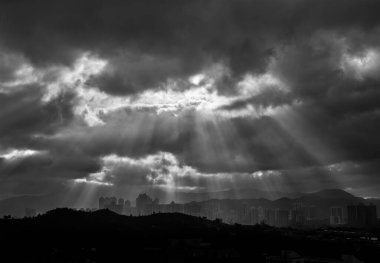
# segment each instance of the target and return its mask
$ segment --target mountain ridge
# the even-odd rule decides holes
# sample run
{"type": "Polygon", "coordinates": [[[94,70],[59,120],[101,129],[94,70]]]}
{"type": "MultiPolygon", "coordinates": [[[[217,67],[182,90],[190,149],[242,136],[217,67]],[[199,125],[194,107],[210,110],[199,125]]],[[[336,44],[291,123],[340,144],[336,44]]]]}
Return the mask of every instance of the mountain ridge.
{"type": "MultiPolygon", "coordinates": [[[[294,203],[300,202],[312,206],[317,206],[322,208],[322,210],[327,211],[330,206],[345,206],[351,203],[367,203],[372,202],[379,206],[380,206],[380,200],[367,200],[363,198],[355,196],[341,189],[325,189],[318,191],[304,194],[298,197],[293,198],[284,196],[273,200],[265,198],[212,198],[200,201],[192,201],[198,203],[205,203],[214,201],[232,204],[243,203],[253,206],[257,206],[277,208],[291,209],[294,203]]],[[[49,195],[33,196],[29,196],[27,195],[0,200],[0,215],[10,214],[19,217],[23,217],[26,208],[34,208],[41,213],[59,207],[75,207],[75,203],[71,200],[61,201],[64,199],[64,195],[60,194],[47,194],[49,195]]],[[[321,213],[321,215],[326,216],[326,212],[321,213]]]]}

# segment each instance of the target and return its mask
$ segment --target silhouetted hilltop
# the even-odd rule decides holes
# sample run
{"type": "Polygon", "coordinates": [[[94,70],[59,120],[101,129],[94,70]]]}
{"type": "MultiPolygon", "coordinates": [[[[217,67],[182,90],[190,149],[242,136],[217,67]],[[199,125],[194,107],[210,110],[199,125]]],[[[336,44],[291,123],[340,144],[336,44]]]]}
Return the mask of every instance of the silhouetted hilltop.
{"type": "Polygon", "coordinates": [[[159,237],[164,236],[170,233],[174,237],[193,237],[199,235],[201,231],[205,236],[209,232],[210,235],[215,235],[218,229],[222,226],[227,229],[229,227],[217,220],[211,221],[206,219],[178,213],[166,214],[156,214],[145,216],[123,216],[108,210],[100,210],[92,212],[77,211],[69,208],[58,208],[33,218],[27,218],[7,220],[1,220],[0,225],[5,232],[14,231],[19,234],[30,235],[46,235],[47,240],[53,238],[50,233],[57,233],[67,238],[67,233],[74,231],[78,233],[86,232],[86,235],[91,236],[96,239],[98,234],[109,236],[120,237],[125,235],[138,239],[149,234],[152,237],[159,237]]]}
{"type": "Polygon", "coordinates": [[[298,199],[302,199],[345,199],[349,200],[348,199],[356,200],[359,198],[343,190],[339,189],[326,189],[317,192],[306,194],[305,194],[298,199]]]}
{"type": "Polygon", "coordinates": [[[107,209],[98,210],[93,212],[78,211],[67,208],[60,208],[49,211],[39,217],[28,219],[20,219],[20,221],[31,222],[35,221],[36,226],[44,224],[74,226],[82,223],[84,227],[94,228],[106,226],[111,228],[118,227],[124,227],[131,228],[129,234],[133,232],[149,230],[161,230],[175,227],[176,228],[186,228],[190,232],[197,228],[210,229],[219,228],[221,225],[228,226],[216,220],[213,221],[180,213],[172,213],[168,214],[164,213],[160,213],[144,216],[126,216],[115,213],[107,209]]]}
{"type": "MultiPolygon", "coordinates": [[[[157,214],[136,217],[119,215],[107,210],[100,210],[92,212],[79,211],[65,208],[50,211],[45,214],[33,218],[13,219],[0,219],[0,230],[3,240],[7,242],[2,246],[3,255],[12,256],[13,262],[102,262],[127,261],[137,257],[140,260],[153,260],[157,262],[233,262],[247,260],[258,262],[265,262],[267,255],[280,255],[282,250],[292,250],[304,256],[338,259],[344,254],[353,254],[366,262],[371,262],[371,259],[380,257],[380,250],[369,242],[364,242],[361,237],[369,234],[346,231],[278,229],[263,225],[249,226],[224,224],[217,220],[210,220],[177,213],[169,214],[157,214]]],[[[380,236],[376,231],[371,235],[380,236]]]]}

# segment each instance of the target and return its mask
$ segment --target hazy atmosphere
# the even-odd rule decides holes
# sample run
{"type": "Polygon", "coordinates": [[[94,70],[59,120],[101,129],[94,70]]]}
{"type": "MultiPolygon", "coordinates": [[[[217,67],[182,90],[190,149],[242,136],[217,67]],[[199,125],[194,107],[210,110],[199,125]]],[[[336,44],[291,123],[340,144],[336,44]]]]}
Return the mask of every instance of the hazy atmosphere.
{"type": "Polygon", "coordinates": [[[380,197],[380,1],[314,0],[235,0],[195,0],[57,1],[28,1],[15,0],[0,2],[0,199],[28,195],[37,196],[59,194],[62,200],[71,199],[79,205],[91,205],[101,195],[115,195],[133,199],[141,192],[148,192],[166,202],[173,200],[181,201],[181,194],[224,192],[240,197],[248,191],[260,191],[267,198],[337,188],[362,197],[380,197]]]}

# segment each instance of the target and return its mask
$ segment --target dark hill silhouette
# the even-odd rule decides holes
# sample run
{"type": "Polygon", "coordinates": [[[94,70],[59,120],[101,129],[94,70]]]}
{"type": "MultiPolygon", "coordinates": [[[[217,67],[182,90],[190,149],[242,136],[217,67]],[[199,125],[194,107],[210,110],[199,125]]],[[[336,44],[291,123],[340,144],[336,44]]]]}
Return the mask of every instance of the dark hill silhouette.
{"type": "Polygon", "coordinates": [[[359,238],[362,234],[342,233],[336,234],[322,230],[299,230],[274,228],[264,225],[248,226],[224,224],[217,220],[209,220],[182,214],[155,214],[148,216],[135,217],[119,215],[107,210],[101,210],[93,212],[77,211],[65,208],[50,211],[34,218],[12,219],[0,219],[1,239],[6,242],[2,245],[2,257],[11,256],[11,262],[110,262],[131,261],[136,258],[140,260],[153,260],[155,262],[240,262],[247,260],[258,262],[265,262],[266,255],[278,255],[283,250],[293,250],[304,256],[332,258],[338,259],[343,254],[352,254],[367,262],[380,257],[380,251],[375,247],[368,245],[359,238]],[[356,236],[360,239],[358,243],[354,241],[356,236]],[[345,235],[350,235],[349,241],[345,235]]]}
{"type": "Polygon", "coordinates": [[[327,190],[323,190],[316,192],[302,195],[299,199],[345,199],[351,199],[353,200],[359,198],[343,190],[339,189],[325,189],[327,190]]]}
{"type": "Polygon", "coordinates": [[[78,211],[66,208],[60,208],[49,211],[45,214],[36,218],[32,218],[30,222],[46,224],[50,224],[54,225],[58,224],[63,225],[75,225],[79,223],[89,227],[108,225],[112,228],[115,227],[132,227],[129,230],[129,235],[137,231],[142,231],[148,229],[165,229],[170,228],[174,225],[177,227],[186,227],[190,232],[199,227],[210,229],[221,226],[222,222],[215,221],[206,220],[206,219],[178,213],[167,214],[163,213],[159,213],[146,216],[137,216],[139,217],[119,215],[107,209],[98,210],[93,212],[78,211]]]}

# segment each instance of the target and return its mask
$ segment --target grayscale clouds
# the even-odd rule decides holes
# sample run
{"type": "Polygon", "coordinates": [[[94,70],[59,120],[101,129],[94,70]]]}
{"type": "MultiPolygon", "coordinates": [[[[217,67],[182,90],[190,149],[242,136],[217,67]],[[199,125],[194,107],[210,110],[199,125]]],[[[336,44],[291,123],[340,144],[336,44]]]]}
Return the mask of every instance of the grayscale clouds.
{"type": "Polygon", "coordinates": [[[170,191],[193,191],[265,186],[277,191],[312,191],[324,188],[340,187],[362,196],[375,195],[380,186],[378,176],[379,168],[376,164],[380,157],[380,31],[380,2],[375,0],[348,1],[344,0],[262,0],[180,1],[176,0],[78,1],[27,1],[17,0],[0,2],[0,191],[3,197],[22,194],[41,194],[77,185],[106,187],[110,189],[158,187],[170,191]]]}

